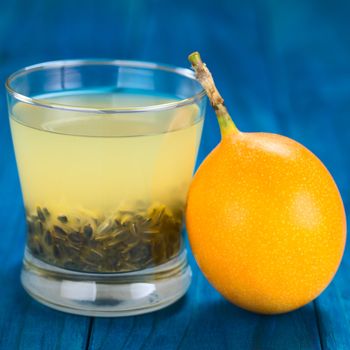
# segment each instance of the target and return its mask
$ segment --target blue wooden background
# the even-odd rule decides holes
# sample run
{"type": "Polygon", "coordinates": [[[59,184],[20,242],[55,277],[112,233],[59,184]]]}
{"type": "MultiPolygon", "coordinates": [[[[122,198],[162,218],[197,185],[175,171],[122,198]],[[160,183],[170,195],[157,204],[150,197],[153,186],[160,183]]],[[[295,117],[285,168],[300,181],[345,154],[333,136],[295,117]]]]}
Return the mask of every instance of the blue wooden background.
{"type": "MultiPolygon", "coordinates": [[[[246,0],[229,1],[151,0],[147,1],[125,0],[76,1],[72,0],[0,0],[0,79],[2,83],[9,74],[22,66],[53,59],[97,57],[159,61],[187,67],[186,56],[193,50],[199,50],[209,65],[239,127],[244,131],[260,130],[281,133],[302,142],[320,157],[333,174],[339,186],[348,212],[350,212],[350,27],[350,1],[294,0],[246,0]]],[[[262,316],[246,312],[226,302],[206,281],[191,257],[194,276],[192,285],[186,297],[167,309],[143,316],[114,319],[103,319],[73,316],[51,310],[32,300],[20,287],[19,276],[24,244],[24,216],[7,118],[5,91],[0,87],[0,234],[0,349],[9,349],[259,349],[350,349],[350,253],[346,252],[342,265],[333,283],[317,300],[297,311],[279,316],[262,316]]],[[[214,114],[208,111],[199,158],[200,162],[219,140],[219,133],[214,114]]]]}

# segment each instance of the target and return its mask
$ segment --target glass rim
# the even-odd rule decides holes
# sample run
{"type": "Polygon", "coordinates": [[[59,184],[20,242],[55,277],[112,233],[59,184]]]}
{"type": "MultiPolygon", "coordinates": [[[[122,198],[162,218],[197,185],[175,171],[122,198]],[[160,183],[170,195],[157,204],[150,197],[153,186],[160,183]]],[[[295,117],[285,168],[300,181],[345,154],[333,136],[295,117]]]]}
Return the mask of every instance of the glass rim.
{"type": "Polygon", "coordinates": [[[132,113],[158,111],[172,109],[187,105],[192,104],[201,99],[206,95],[205,90],[198,84],[201,90],[189,97],[177,100],[177,101],[145,106],[135,107],[111,108],[79,107],[66,104],[51,103],[47,101],[30,97],[20,93],[11,87],[11,83],[17,78],[28,74],[32,72],[43,70],[56,68],[85,66],[94,65],[150,69],[155,70],[163,71],[176,74],[192,80],[197,81],[194,72],[190,69],[167,64],[146,61],[130,60],[102,59],[72,59],[68,60],[60,60],[48,61],[25,67],[14,72],[6,79],[5,86],[8,94],[12,96],[19,101],[24,103],[46,108],[87,113],[102,114],[132,113]]]}

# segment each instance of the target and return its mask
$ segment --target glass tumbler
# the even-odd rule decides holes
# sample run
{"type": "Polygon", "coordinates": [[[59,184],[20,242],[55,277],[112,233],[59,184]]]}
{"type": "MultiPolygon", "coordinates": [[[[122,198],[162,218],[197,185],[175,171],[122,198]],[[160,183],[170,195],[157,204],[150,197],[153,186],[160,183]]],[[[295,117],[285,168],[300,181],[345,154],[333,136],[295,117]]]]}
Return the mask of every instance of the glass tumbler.
{"type": "Polygon", "coordinates": [[[206,102],[205,93],[197,82],[191,70],[146,62],[107,60],[73,60],[43,63],[22,69],[9,77],[6,84],[11,129],[25,208],[27,228],[27,238],[21,278],[24,288],[36,300],[53,308],[72,313],[96,316],[117,316],[139,314],[160,309],[176,301],[186,292],[191,280],[191,271],[188,265],[182,234],[184,209],[201,136],[206,102]]]}

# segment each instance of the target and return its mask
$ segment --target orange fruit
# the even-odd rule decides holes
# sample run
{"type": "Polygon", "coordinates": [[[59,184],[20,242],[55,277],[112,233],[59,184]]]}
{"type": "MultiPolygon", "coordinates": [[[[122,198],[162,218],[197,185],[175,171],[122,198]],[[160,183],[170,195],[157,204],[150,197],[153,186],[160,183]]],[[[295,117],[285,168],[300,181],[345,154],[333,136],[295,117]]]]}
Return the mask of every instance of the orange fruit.
{"type": "MultiPolygon", "coordinates": [[[[189,191],[186,215],[186,224],[193,254],[200,268],[208,280],[222,295],[233,303],[247,310],[267,314],[287,312],[303,306],[318,296],[330,282],[335,274],[342,258],[346,237],[346,219],[342,200],[333,178],[318,158],[302,145],[284,136],[265,133],[241,133],[234,125],[220,99],[213,100],[212,91],[205,88],[217,113],[223,137],[219,144],[204,161],[195,175],[189,191]],[[215,105],[215,101],[221,101],[221,106],[215,105]]],[[[203,77],[196,71],[200,82],[203,77]]],[[[193,65],[198,71],[198,65],[193,65]]]]}

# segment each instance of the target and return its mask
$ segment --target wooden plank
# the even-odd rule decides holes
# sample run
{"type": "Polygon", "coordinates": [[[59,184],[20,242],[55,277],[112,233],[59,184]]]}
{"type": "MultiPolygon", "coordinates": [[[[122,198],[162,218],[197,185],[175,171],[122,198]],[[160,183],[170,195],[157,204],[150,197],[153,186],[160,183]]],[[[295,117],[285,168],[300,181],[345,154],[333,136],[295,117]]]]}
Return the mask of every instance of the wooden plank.
{"type": "MultiPolygon", "coordinates": [[[[349,248],[347,250],[341,266],[333,282],[327,289],[315,302],[315,306],[319,321],[322,348],[327,350],[334,349],[345,350],[350,349],[350,338],[349,334],[350,326],[350,302],[349,298],[350,288],[350,279],[349,275],[350,263],[350,257],[349,248]]],[[[348,205],[347,209],[350,209],[348,205]]]]}

